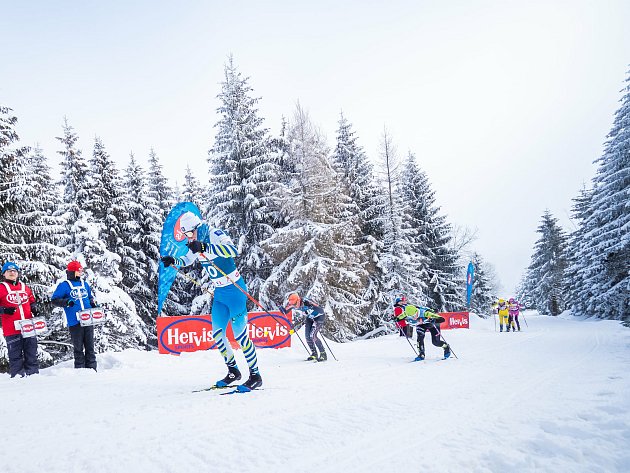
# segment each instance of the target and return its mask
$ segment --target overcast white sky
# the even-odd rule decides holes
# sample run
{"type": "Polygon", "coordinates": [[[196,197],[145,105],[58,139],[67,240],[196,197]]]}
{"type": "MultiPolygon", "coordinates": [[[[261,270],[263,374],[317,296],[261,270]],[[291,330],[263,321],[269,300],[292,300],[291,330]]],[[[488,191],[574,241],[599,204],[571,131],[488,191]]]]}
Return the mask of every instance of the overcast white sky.
{"type": "Polygon", "coordinates": [[[547,208],[571,231],[568,214],[582,183],[589,183],[617,107],[630,59],[630,0],[525,1],[480,1],[369,0],[300,2],[292,1],[130,1],[122,2],[36,1],[20,2],[0,0],[0,104],[11,107],[19,119],[18,132],[24,145],[40,143],[54,166],[64,115],[80,136],[80,146],[89,157],[96,135],[102,138],[111,156],[125,167],[131,150],[142,163],[153,146],[171,179],[182,181],[187,162],[206,181],[206,154],[213,141],[217,102],[226,57],[231,53],[260,100],[260,112],[272,134],[277,133],[282,115],[290,117],[298,100],[333,143],[340,110],[351,121],[367,154],[376,159],[384,125],[388,129],[401,155],[413,150],[436,190],[438,202],[453,224],[479,229],[474,248],[496,267],[508,297],[530,260],[538,223],[547,208]]]}

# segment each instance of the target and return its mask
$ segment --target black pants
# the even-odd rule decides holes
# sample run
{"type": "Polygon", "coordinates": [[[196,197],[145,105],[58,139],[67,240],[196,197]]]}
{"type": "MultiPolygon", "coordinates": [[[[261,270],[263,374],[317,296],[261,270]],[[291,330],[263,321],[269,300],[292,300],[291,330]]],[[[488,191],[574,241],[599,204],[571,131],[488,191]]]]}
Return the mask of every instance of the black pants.
{"type": "Polygon", "coordinates": [[[313,319],[307,318],[305,322],[305,331],[307,342],[312,354],[317,355],[316,346],[320,353],[326,352],[321,340],[319,340],[318,336],[319,330],[323,327],[325,320],[325,315],[321,315],[313,319]]]}
{"type": "Polygon", "coordinates": [[[79,324],[69,327],[70,332],[74,349],[74,368],[91,368],[96,370],[97,364],[94,346],[94,326],[86,326],[84,327],[79,324]]]}
{"type": "Polygon", "coordinates": [[[37,357],[37,337],[22,337],[22,335],[13,335],[5,337],[8,352],[10,377],[30,375],[39,373],[39,365],[37,357]]]}
{"type": "Polygon", "coordinates": [[[439,330],[434,323],[426,323],[424,324],[418,324],[416,328],[417,332],[417,336],[418,348],[420,354],[423,355],[425,354],[424,338],[427,330],[431,333],[431,336],[433,345],[442,348],[447,344],[441,341],[439,330]]]}

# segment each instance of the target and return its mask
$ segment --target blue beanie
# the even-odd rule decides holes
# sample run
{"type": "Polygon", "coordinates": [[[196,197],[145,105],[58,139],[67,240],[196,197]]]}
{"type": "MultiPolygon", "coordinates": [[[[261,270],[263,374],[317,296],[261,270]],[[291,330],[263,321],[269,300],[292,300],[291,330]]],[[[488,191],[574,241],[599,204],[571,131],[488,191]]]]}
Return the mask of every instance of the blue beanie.
{"type": "Polygon", "coordinates": [[[6,262],[2,267],[2,273],[3,273],[11,269],[14,269],[19,272],[20,270],[19,266],[15,263],[11,262],[6,262]]]}

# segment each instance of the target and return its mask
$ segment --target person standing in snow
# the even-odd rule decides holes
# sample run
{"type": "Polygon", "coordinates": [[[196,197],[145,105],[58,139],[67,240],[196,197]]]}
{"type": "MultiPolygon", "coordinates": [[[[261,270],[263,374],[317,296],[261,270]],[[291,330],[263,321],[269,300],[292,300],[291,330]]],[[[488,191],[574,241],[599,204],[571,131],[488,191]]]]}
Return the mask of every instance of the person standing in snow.
{"type": "Polygon", "coordinates": [[[3,280],[0,284],[0,316],[2,320],[2,328],[7,347],[9,362],[9,371],[11,378],[18,376],[22,377],[39,373],[39,364],[37,356],[38,347],[36,336],[24,337],[19,329],[14,325],[17,320],[30,319],[37,315],[37,305],[31,289],[24,283],[19,280],[20,267],[15,263],[7,261],[2,268],[3,280]]]}
{"type": "Polygon", "coordinates": [[[322,308],[309,299],[305,298],[303,299],[296,293],[291,293],[288,297],[288,303],[284,310],[295,309],[305,313],[305,332],[307,343],[311,351],[311,355],[307,359],[307,361],[318,361],[322,362],[327,360],[327,355],[324,346],[318,337],[319,331],[325,324],[326,316],[322,308]],[[317,351],[319,349],[319,356],[317,351]]]}
{"type": "Polygon", "coordinates": [[[413,330],[411,326],[407,323],[407,317],[405,313],[405,307],[407,303],[407,299],[405,295],[401,295],[394,300],[393,315],[396,324],[399,329],[399,336],[405,336],[408,338],[413,334],[408,330],[413,330]]]}
{"type": "Polygon", "coordinates": [[[233,351],[226,336],[227,325],[231,322],[235,338],[242,348],[249,368],[249,378],[242,386],[250,390],[258,388],[263,384],[258,365],[256,350],[247,333],[247,288],[244,280],[237,269],[234,259],[238,254],[237,248],[228,235],[218,228],[212,228],[192,212],[185,212],[180,218],[180,229],[186,237],[189,251],[181,257],[175,257],[168,255],[162,256],[161,260],[165,267],[174,265],[177,269],[191,265],[198,260],[209,276],[215,288],[211,312],[212,316],[213,337],[228,369],[228,375],[215,383],[215,387],[225,387],[241,379],[241,373],[238,368],[233,351]]]}
{"type": "Polygon", "coordinates": [[[509,309],[507,304],[504,299],[499,299],[497,306],[497,313],[499,317],[500,331],[503,332],[503,328],[505,323],[506,331],[510,332],[509,331],[509,327],[508,323],[509,315],[509,309]]]}
{"type": "Polygon", "coordinates": [[[448,358],[451,353],[449,345],[441,339],[441,334],[439,329],[439,325],[444,322],[444,318],[440,316],[434,311],[425,307],[419,307],[409,304],[405,308],[405,312],[406,316],[417,320],[416,330],[417,332],[418,356],[416,360],[425,360],[425,350],[424,339],[427,330],[431,333],[432,344],[437,347],[443,348],[444,352],[444,358],[448,358]]]}
{"type": "MultiPolygon", "coordinates": [[[[509,312],[509,324],[512,328],[512,331],[516,331],[516,328],[518,328],[518,331],[521,331],[519,320],[519,316],[521,307],[520,303],[513,298],[510,298],[508,302],[509,302],[508,306],[509,312]]],[[[508,330],[509,332],[509,327],[508,330]]]]}
{"type": "Polygon", "coordinates": [[[60,282],[54,290],[51,301],[56,307],[63,307],[71,337],[74,351],[74,365],[75,369],[84,368],[97,369],[97,363],[94,345],[94,326],[81,326],[76,314],[83,310],[96,307],[90,286],[82,277],[84,273],[84,269],[79,261],[74,260],[67,265],[66,274],[66,279],[60,282]]]}

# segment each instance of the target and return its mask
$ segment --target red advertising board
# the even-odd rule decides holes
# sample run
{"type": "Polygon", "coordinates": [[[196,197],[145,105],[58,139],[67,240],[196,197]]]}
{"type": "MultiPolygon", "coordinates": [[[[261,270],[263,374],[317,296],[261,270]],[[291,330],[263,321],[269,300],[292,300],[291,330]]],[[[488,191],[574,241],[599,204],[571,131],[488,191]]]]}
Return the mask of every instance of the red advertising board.
{"type": "MultiPolygon", "coordinates": [[[[212,317],[208,315],[193,315],[187,316],[157,317],[157,329],[158,347],[160,353],[180,354],[182,352],[189,352],[212,349],[216,348],[216,343],[212,336],[212,317]]],[[[257,348],[282,348],[291,346],[292,313],[284,314],[272,311],[273,318],[266,312],[248,312],[248,335],[257,348]]],[[[230,324],[226,332],[232,348],[238,348],[239,344],[235,340],[230,324]]]]}
{"type": "Polygon", "coordinates": [[[469,329],[469,312],[443,312],[438,314],[446,320],[440,325],[440,330],[464,328],[469,329]]]}

